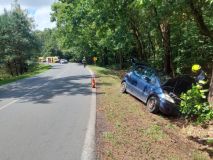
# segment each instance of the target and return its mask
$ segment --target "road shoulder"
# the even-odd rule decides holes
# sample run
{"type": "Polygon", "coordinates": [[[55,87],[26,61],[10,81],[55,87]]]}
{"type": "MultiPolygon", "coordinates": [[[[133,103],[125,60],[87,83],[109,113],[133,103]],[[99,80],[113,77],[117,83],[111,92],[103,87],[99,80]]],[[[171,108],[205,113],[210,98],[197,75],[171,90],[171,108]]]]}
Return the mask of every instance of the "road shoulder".
{"type": "MultiPolygon", "coordinates": [[[[90,114],[86,132],[84,144],[81,157],[81,160],[92,160],[96,159],[95,142],[95,134],[96,116],[96,88],[92,88],[91,90],[92,90],[91,104],[90,109],[90,114]]],[[[95,74],[94,73],[89,67],[86,68],[89,70],[91,77],[95,74]]]]}
{"type": "Polygon", "coordinates": [[[212,158],[210,147],[199,143],[189,137],[189,132],[193,134],[197,134],[201,131],[206,134],[209,129],[203,129],[200,125],[193,128],[182,123],[181,119],[171,117],[167,117],[160,114],[157,115],[149,113],[146,109],[145,105],[129,94],[121,94],[120,91],[121,75],[123,73],[108,69],[99,67],[92,67],[95,71],[98,77],[97,80],[97,110],[96,139],[96,145],[97,159],[126,159],[130,160],[139,159],[157,159],[161,160],[168,159],[184,159],[188,160],[195,159],[200,159],[207,160],[212,158]]]}

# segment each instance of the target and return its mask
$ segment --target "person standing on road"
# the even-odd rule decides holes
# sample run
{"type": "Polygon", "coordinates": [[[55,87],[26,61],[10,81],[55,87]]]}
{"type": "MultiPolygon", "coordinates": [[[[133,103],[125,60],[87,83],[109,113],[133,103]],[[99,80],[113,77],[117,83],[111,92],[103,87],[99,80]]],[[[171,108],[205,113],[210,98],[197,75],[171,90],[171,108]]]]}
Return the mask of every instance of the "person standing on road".
{"type": "Polygon", "coordinates": [[[84,66],[85,69],[86,65],[86,58],[84,56],[82,62],[84,66]]]}
{"type": "Polygon", "coordinates": [[[199,91],[205,94],[203,95],[207,95],[208,91],[208,83],[207,74],[204,72],[199,64],[194,64],[192,67],[192,71],[195,76],[195,80],[197,87],[201,90],[199,91]]]}

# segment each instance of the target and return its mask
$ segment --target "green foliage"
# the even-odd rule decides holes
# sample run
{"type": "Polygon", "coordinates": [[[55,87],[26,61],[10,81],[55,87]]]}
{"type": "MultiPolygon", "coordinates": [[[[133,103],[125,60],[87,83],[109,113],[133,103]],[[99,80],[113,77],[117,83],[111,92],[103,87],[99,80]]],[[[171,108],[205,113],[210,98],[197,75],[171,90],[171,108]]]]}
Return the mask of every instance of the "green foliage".
{"type": "Polygon", "coordinates": [[[213,119],[213,110],[208,103],[209,102],[205,102],[205,97],[204,93],[200,92],[200,90],[197,86],[193,86],[192,89],[187,91],[188,92],[181,95],[182,102],[181,100],[180,110],[183,115],[187,118],[194,120],[195,120],[200,123],[201,122],[209,121],[209,120],[213,119]]]}
{"type": "Polygon", "coordinates": [[[40,56],[57,56],[62,57],[62,53],[60,49],[60,47],[58,43],[56,34],[55,29],[46,29],[43,31],[36,31],[36,35],[40,42],[40,56]]]}
{"type": "Polygon", "coordinates": [[[4,11],[4,14],[0,15],[0,56],[1,58],[0,63],[3,64],[11,75],[17,75],[22,74],[27,71],[28,67],[27,62],[27,60],[31,59],[34,57],[37,50],[38,49],[37,40],[33,32],[32,31],[32,25],[33,27],[32,19],[29,18],[26,12],[22,10],[19,4],[15,3],[14,3],[11,11],[4,11]]]}
{"type": "Polygon", "coordinates": [[[0,68],[0,86],[5,84],[9,83],[22,79],[31,77],[46,71],[50,69],[51,69],[52,66],[43,64],[39,64],[37,63],[35,64],[30,66],[28,72],[25,73],[21,75],[17,76],[13,76],[6,74],[2,75],[1,72],[2,72],[2,68],[0,68]]]}
{"type": "MultiPolygon", "coordinates": [[[[52,20],[57,22],[57,38],[61,47],[70,51],[75,58],[80,60],[85,55],[91,62],[93,55],[98,57],[97,65],[108,65],[119,64],[120,68],[130,65],[128,62],[131,57],[134,57],[141,61],[145,61],[159,69],[165,69],[164,63],[171,60],[171,66],[176,74],[181,74],[188,70],[193,63],[210,64],[209,59],[213,59],[213,48],[211,36],[202,32],[203,28],[200,28],[200,22],[196,21],[194,17],[194,13],[190,8],[188,1],[183,0],[177,1],[155,0],[105,0],[100,1],[94,0],[84,0],[72,1],[60,0],[52,5],[52,20]],[[166,23],[169,27],[168,38],[164,39],[161,26],[166,23]],[[167,49],[161,41],[168,42],[167,49]],[[168,51],[172,58],[166,58],[168,51]]],[[[213,25],[212,12],[212,5],[211,1],[193,1],[193,5],[198,9],[200,15],[203,19],[205,29],[211,31],[213,25]]]]}
{"type": "Polygon", "coordinates": [[[60,40],[60,36],[56,30],[55,28],[51,29],[46,29],[43,31],[37,31],[35,32],[36,36],[38,39],[40,43],[40,56],[45,56],[43,57],[52,56],[58,56],[60,58],[64,58],[68,60],[73,59],[74,59],[74,55],[73,50],[68,48],[69,47],[62,46],[62,42],[60,40]]]}

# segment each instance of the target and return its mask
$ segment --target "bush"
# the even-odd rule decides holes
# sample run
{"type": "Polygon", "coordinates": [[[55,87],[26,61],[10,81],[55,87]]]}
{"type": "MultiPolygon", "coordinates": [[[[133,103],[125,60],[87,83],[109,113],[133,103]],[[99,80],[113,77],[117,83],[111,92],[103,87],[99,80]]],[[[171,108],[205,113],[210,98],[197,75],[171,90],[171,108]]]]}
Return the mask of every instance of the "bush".
{"type": "Polygon", "coordinates": [[[182,94],[181,96],[182,102],[181,100],[180,110],[183,115],[188,119],[194,120],[199,123],[205,122],[210,120],[213,119],[213,110],[210,106],[206,99],[206,95],[205,97],[204,93],[200,92],[200,90],[197,86],[193,86],[192,89],[188,90],[187,93],[182,94]]]}

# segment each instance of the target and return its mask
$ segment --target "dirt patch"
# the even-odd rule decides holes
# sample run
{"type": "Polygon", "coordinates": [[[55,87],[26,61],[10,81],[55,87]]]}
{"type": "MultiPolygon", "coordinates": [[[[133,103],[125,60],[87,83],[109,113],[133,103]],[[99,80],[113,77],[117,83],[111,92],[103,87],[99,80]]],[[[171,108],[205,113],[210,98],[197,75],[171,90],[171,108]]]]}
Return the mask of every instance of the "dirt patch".
{"type": "Polygon", "coordinates": [[[95,67],[97,68],[93,68],[97,73],[99,78],[97,78],[98,85],[97,92],[97,118],[96,131],[97,159],[102,160],[148,160],[153,159],[166,160],[164,159],[173,160],[210,159],[212,158],[212,147],[207,143],[200,143],[196,140],[202,137],[209,137],[211,133],[210,129],[213,124],[208,124],[205,129],[201,126],[196,126],[190,125],[183,120],[175,118],[152,114],[147,111],[145,105],[135,98],[128,94],[120,94],[120,80],[117,73],[95,67]]]}

